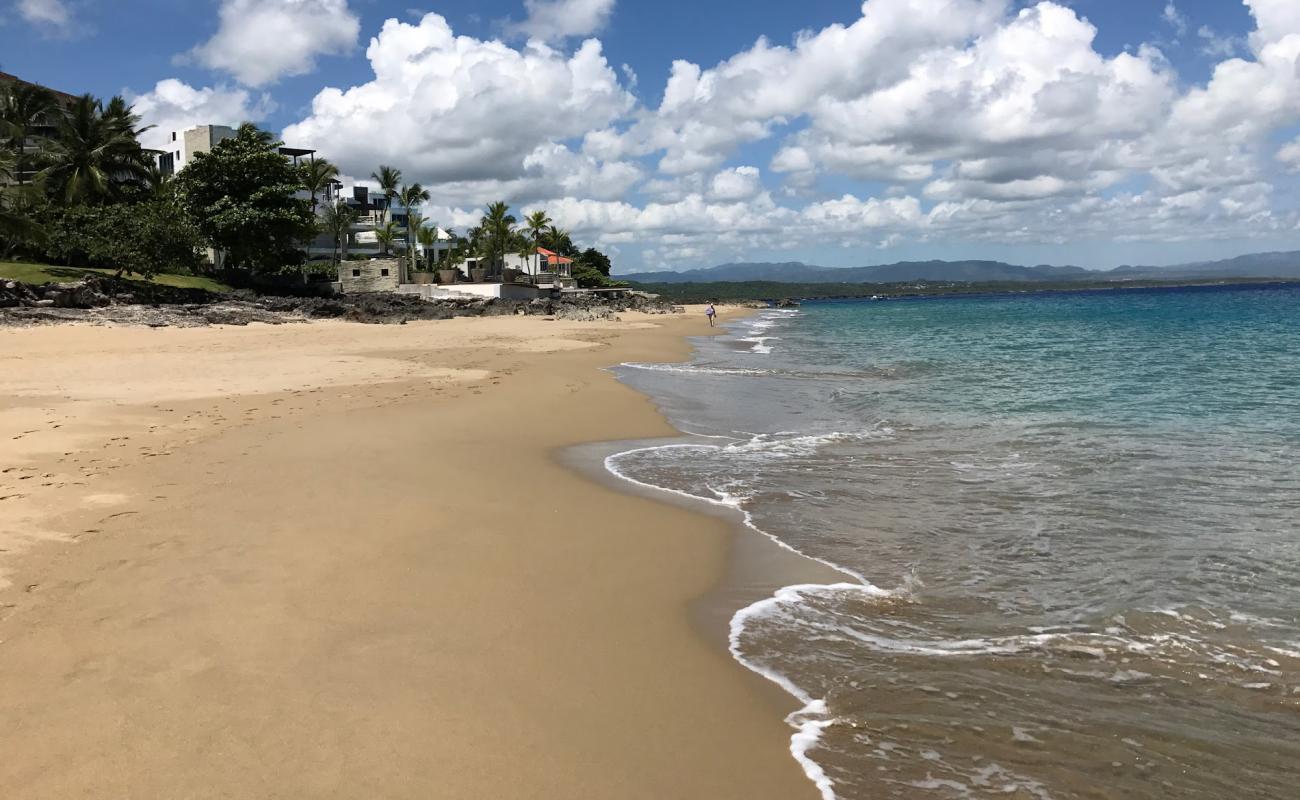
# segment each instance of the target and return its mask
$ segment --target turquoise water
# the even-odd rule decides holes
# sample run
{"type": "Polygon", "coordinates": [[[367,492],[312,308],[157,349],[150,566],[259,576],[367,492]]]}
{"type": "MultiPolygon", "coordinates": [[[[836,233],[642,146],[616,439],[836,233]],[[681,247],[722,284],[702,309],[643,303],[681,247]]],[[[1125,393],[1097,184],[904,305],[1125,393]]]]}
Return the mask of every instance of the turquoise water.
{"type": "Polygon", "coordinates": [[[612,469],[633,479],[735,506],[754,527],[851,575],[841,587],[794,587],[737,615],[732,645],[740,660],[781,683],[805,703],[793,748],[827,797],[1293,797],[1300,770],[1300,289],[1294,287],[1213,287],[809,304],[797,312],[769,311],[735,326],[728,337],[702,341],[690,365],[625,365],[621,377],[655,397],[681,429],[704,436],[696,447],[643,450],[610,460],[612,469]]]}

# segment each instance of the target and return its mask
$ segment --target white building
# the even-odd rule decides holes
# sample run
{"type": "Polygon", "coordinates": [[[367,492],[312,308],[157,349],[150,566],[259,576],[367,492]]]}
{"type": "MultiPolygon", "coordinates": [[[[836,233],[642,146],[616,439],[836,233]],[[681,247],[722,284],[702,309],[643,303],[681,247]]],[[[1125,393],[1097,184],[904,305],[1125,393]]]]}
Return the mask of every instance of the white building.
{"type": "Polygon", "coordinates": [[[173,131],[168,141],[164,146],[170,148],[157,155],[157,163],[162,175],[173,175],[179,172],[197,153],[208,152],[219,142],[234,137],[236,133],[235,129],[228,126],[214,125],[205,125],[182,131],[173,131]]]}
{"type": "MultiPolygon", "coordinates": [[[[157,153],[156,162],[161,174],[170,176],[178,173],[199,153],[209,152],[221,141],[235,137],[238,131],[234,128],[220,125],[202,125],[182,131],[173,131],[164,147],[168,148],[157,153]]],[[[314,150],[282,146],[279,151],[296,164],[300,158],[314,156],[314,150]]]]}

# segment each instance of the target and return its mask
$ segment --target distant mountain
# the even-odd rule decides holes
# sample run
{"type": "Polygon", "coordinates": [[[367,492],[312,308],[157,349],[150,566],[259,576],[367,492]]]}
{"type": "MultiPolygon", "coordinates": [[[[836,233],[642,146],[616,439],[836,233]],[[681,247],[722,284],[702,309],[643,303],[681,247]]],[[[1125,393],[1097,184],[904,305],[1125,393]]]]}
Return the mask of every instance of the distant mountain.
{"type": "Polygon", "coordinates": [[[1025,267],[996,261],[938,261],[906,262],[864,267],[834,268],[794,262],[776,263],[731,263],[709,268],[675,272],[638,273],[616,276],[624,280],[647,283],[689,283],[767,281],[795,283],[895,283],[921,280],[947,282],[1025,282],[1066,281],[1074,279],[1165,279],[1235,277],[1300,279],[1300,256],[1299,252],[1251,254],[1221,261],[1191,263],[1166,267],[1146,266],[1124,266],[1109,270],[1088,270],[1081,267],[1041,265],[1025,267]]]}

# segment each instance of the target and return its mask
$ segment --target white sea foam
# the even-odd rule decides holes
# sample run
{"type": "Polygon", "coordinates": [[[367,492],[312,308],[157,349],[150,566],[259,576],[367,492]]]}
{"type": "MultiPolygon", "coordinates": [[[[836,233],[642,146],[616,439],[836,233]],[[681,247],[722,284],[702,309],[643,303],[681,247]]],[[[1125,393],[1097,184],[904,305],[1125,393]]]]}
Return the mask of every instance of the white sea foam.
{"type": "Polygon", "coordinates": [[[781,337],[763,336],[756,336],[737,339],[739,342],[751,343],[750,353],[767,355],[772,353],[773,349],[767,342],[772,341],[779,341],[781,337]]]}
{"type": "Polygon", "coordinates": [[[790,749],[793,756],[803,769],[806,775],[818,789],[824,800],[836,800],[833,782],[822,767],[807,754],[818,745],[824,730],[834,724],[834,720],[827,718],[825,701],[817,700],[809,703],[800,711],[787,717],[787,722],[797,727],[797,732],[792,735],[790,749]]]}
{"type": "Polygon", "coordinates": [[[769,375],[774,374],[772,370],[733,368],[719,368],[700,366],[689,364],[675,364],[626,362],[619,365],[622,367],[647,371],[707,375],[752,376],[769,375]]]}
{"type": "MultiPolygon", "coordinates": [[[[610,455],[603,461],[607,471],[625,481],[641,487],[736,510],[742,515],[743,524],[789,552],[822,564],[855,579],[859,582],[822,585],[799,585],[783,587],[772,596],[738,611],[730,622],[729,649],[739,663],[776,684],[805,705],[786,719],[797,730],[791,737],[790,753],[817,788],[824,800],[836,800],[832,780],[809,754],[818,744],[824,731],[836,721],[828,716],[824,700],[813,698],[782,673],[769,669],[745,657],[740,648],[740,641],[747,621],[785,603],[802,601],[802,593],[808,591],[847,591],[860,592],[873,599],[892,597],[893,593],[875,586],[862,575],[826,560],[808,555],[756,525],[751,512],[744,508],[742,496],[712,487],[713,498],[639,481],[618,468],[617,460],[630,455],[672,449],[723,449],[713,444],[676,443],[634,449],[610,455]]],[[[849,436],[863,435],[837,432],[777,441],[779,445],[814,446],[849,436]]],[[[727,446],[734,448],[770,447],[774,442],[756,434],[750,442],[727,446]]]]}
{"type": "Polygon", "coordinates": [[[815,699],[782,673],[768,668],[746,657],[741,648],[741,641],[747,622],[784,603],[801,601],[803,591],[829,590],[836,589],[863,592],[873,597],[886,597],[889,593],[864,581],[860,584],[806,585],[787,586],[777,591],[772,597],[757,602],[737,612],[730,622],[729,649],[735,659],[747,668],[774,683],[804,704],[803,708],[788,716],[785,721],[797,730],[791,737],[790,752],[805,773],[818,789],[824,800],[837,800],[832,781],[825,771],[809,754],[819,744],[823,732],[835,723],[823,699],[815,699]]]}

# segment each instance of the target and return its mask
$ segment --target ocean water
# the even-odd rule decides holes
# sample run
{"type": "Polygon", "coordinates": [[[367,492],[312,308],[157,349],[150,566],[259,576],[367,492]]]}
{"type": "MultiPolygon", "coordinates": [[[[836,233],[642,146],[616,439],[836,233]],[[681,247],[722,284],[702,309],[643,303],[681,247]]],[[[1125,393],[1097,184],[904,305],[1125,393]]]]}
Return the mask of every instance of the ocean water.
{"type": "Polygon", "coordinates": [[[731,326],[727,336],[700,340],[693,361],[677,365],[623,364],[618,376],[651,396],[692,440],[683,446],[642,448],[610,457],[607,467],[629,479],[733,507],[754,530],[846,573],[836,585],[788,587],[733,618],[731,648],[739,661],[786,687],[805,707],[790,718],[793,753],[826,798],[1300,798],[1300,287],[1215,287],[808,304],[797,310],[769,310],[731,326]]]}

